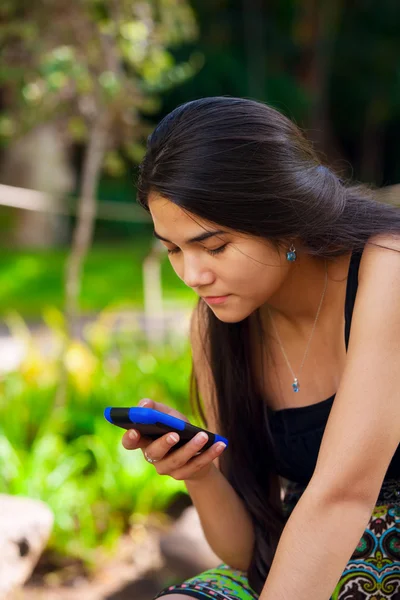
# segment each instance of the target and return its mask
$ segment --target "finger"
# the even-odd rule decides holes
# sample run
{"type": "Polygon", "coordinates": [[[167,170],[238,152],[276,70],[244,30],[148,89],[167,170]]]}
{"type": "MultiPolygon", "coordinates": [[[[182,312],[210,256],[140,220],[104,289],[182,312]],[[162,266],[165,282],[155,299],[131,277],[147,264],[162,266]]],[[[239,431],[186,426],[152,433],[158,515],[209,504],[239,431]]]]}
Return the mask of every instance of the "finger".
{"type": "Polygon", "coordinates": [[[136,430],[130,429],[123,435],[122,440],[122,444],[125,448],[129,450],[140,449],[146,449],[150,444],[154,442],[154,439],[142,435],[136,430]]]}
{"type": "Polygon", "coordinates": [[[128,429],[124,434],[122,438],[122,444],[125,448],[130,450],[140,448],[145,448],[152,443],[152,439],[141,435],[140,432],[134,429],[128,429]]]}
{"type": "Polygon", "coordinates": [[[145,457],[144,451],[145,449],[147,457],[158,462],[162,460],[165,456],[171,449],[180,439],[179,435],[175,432],[171,432],[163,436],[152,442],[144,448],[142,448],[143,453],[145,457]]]}
{"type": "Polygon", "coordinates": [[[138,406],[142,407],[151,408],[153,409],[186,421],[189,422],[187,418],[178,411],[168,406],[150,399],[145,398],[139,401],[138,406]]]}
{"type": "MultiPolygon", "coordinates": [[[[192,458],[193,458],[206,443],[208,439],[208,435],[204,432],[200,432],[183,446],[172,453],[163,460],[162,464],[158,465],[157,470],[160,474],[166,474],[182,467],[192,458]]],[[[150,453],[151,458],[158,458],[151,455],[150,453]]]]}
{"type": "Polygon", "coordinates": [[[218,442],[199,455],[192,458],[182,467],[170,473],[173,478],[177,480],[190,480],[197,472],[202,470],[216,459],[222,454],[226,447],[225,443],[218,442]]]}

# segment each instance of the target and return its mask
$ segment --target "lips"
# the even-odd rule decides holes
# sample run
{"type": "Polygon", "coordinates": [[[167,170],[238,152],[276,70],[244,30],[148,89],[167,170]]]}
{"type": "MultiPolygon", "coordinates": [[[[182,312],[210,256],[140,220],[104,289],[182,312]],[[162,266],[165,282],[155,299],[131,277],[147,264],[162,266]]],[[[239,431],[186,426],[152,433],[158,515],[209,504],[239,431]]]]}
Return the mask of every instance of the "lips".
{"type": "Polygon", "coordinates": [[[222,296],[213,296],[203,297],[204,300],[209,304],[220,304],[224,302],[229,297],[229,293],[228,295],[222,296]]]}

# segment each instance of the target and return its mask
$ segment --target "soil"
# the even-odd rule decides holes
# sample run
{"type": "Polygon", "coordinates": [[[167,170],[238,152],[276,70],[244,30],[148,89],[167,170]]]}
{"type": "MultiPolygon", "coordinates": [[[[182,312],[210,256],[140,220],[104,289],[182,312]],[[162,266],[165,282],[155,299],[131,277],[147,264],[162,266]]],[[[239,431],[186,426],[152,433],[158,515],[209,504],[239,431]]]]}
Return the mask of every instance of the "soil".
{"type": "Polygon", "coordinates": [[[170,507],[167,515],[151,515],[145,522],[135,525],[128,534],[121,537],[117,548],[112,557],[101,559],[94,572],[88,573],[80,562],[65,558],[62,565],[59,557],[56,561],[47,551],[41,557],[32,575],[23,588],[14,594],[10,600],[152,600],[158,592],[180,579],[167,568],[159,548],[159,537],[165,533],[184,508],[190,503],[184,498],[179,500],[177,505],[170,507]]]}

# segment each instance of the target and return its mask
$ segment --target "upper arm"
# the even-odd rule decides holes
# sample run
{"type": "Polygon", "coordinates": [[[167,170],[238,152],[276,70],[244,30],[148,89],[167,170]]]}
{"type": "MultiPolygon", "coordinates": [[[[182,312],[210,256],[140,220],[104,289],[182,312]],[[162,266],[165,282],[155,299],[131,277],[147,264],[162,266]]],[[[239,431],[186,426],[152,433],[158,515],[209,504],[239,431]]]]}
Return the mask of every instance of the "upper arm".
{"type": "Polygon", "coordinates": [[[400,441],[400,397],[398,375],[400,364],[400,236],[396,238],[380,238],[375,241],[394,250],[389,250],[367,245],[364,250],[360,265],[358,289],[353,313],[346,365],[324,434],[312,483],[320,490],[325,489],[327,493],[344,497],[349,495],[370,503],[375,502],[388,467],[400,441]]]}
{"type": "MultiPolygon", "coordinates": [[[[209,341],[207,336],[206,321],[199,308],[198,304],[193,311],[190,326],[190,338],[193,362],[193,366],[199,392],[207,423],[207,429],[212,432],[218,433],[219,427],[218,428],[217,405],[216,392],[213,375],[210,365],[210,352],[209,341]]],[[[218,458],[213,462],[219,465],[219,460],[218,458]]]]}

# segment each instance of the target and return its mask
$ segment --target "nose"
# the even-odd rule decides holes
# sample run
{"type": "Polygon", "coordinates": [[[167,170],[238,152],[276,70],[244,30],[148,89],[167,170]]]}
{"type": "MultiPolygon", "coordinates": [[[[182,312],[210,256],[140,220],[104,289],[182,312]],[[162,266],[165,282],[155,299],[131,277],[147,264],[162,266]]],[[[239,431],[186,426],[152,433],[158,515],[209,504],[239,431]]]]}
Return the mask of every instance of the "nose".
{"type": "Polygon", "coordinates": [[[186,256],[184,261],[182,279],[187,286],[195,290],[198,288],[211,285],[214,280],[214,275],[203,263],[198,257],[190,257],[186,256]]]}

